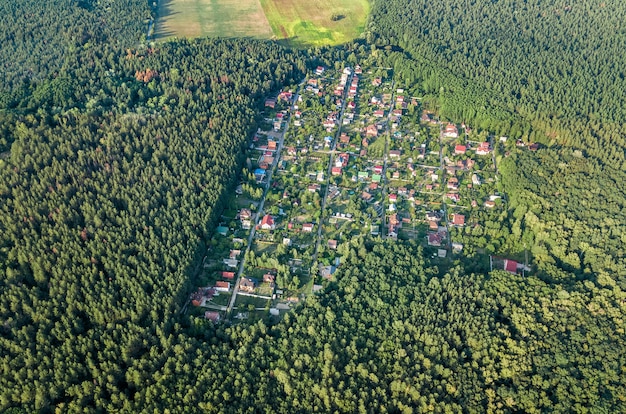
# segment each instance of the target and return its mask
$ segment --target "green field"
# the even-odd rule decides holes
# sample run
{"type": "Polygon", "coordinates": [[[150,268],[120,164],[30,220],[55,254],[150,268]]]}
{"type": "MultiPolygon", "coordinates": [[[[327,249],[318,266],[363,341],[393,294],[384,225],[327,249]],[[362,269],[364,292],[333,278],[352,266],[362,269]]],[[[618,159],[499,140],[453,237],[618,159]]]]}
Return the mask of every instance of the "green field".
{"type": "Polygon", "coordinates": [[[261,4],[273,31],[277,38],[286,39],[292,44],[298,46],[306,46],[337,45],[348,41],[360,35],[363,30],[370,7],[368,0],[261,0],[261,4]],[[337,20],[332,20],[334,15],[337,20]]]}
{"type": "Polygon", "coordinates": [[[281,39],[294,46],[308,46],[337,45],[348,41],[358,36],[363,30],[370,7],[368,0],[224,0],[162,0],[159,4],[159,11],[155,29],[155,38],[160,40],[175,37],[248,37],[268,39],[281,39]]]}
{"type": "Polygon", "coordinates": [[[274,35],[268,21],[258,0],[160,0],[155,30],[155,36],[156,40],[174,37],[237,37],[270,38],[274,35]]]}

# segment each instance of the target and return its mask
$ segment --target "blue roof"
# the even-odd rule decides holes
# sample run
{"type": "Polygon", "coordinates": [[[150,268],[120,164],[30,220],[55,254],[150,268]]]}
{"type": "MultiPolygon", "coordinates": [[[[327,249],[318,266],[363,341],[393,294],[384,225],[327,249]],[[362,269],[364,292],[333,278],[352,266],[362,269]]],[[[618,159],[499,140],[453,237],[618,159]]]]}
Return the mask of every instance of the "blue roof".
{"type": "Polygon", "coordinates": [[[266,171],[260,168],[259,168],[254,171],[255,176],[256,175],[263,175],[267,172],[266,171]]]}

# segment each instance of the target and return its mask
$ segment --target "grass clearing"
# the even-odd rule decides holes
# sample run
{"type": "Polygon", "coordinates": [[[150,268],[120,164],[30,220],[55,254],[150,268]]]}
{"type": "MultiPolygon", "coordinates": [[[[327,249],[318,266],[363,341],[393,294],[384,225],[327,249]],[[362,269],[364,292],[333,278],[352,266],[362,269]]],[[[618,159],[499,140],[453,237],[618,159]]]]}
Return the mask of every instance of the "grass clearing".
{"type": "Polygon", "coordinates": [[[272,30],[261,6],[259,0],[160,0],[155,30],[155,39],[161,40],[173,37],[198,37],[202,36],[217,37],[250,37],[267,39],[273,36],[272,30]]]}
{"type": "Polygon", "coordinates": [[[360,35],[364,28],[366,18],[370,10],[369,0],[261,0],[261,4],[274,33],[280,39],[285,39],[289,43],[296,46],[306,46],[337,45],[348,41],[360,35]]]}
{"type": "Polygon", "coordinates": [[[355,38],[363,31],[370,8],[369,0],[160,0],[155,28],[155,39],[162,40],[173,37],[249,37],[263,39],[279,39],[292,46],[301,47],[329,45],[337,45],[355,38]]]}

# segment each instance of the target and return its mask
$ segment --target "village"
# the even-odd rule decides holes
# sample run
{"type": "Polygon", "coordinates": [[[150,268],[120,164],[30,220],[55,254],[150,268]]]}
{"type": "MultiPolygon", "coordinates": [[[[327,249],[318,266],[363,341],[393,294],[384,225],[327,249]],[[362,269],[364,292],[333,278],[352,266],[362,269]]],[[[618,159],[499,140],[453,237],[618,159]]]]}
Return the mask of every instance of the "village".
{"type": "Polygon", "coordinates": [[[523,142],[510,143],[506,137],[497,138],[484,132],[475,133],[468,125],[443,121],[417,97],[411,95],[395,82],[391,68],[364,68],[357,65],[338,69],[320,66],[300,83],[265,100],[265,120],[250,142],[241,182],[232,196],[202,264],[201,287],[190,296],[191,310],[213,322],[251,320],[269,316],[279,318],[308,296],[321,291],[332,280],[351,244],[362,238],[374,240],[412,240],[423,245],[430,257],[443,263],[463,254],[482,254],[491,266],[517,274],[531,269],[511,259],[487,256],[480,244],[472,242],[484,226],[506,210],[506,195],[499,191],[496,153],[503,153],[512,146],[523,147],[523,142]]]}

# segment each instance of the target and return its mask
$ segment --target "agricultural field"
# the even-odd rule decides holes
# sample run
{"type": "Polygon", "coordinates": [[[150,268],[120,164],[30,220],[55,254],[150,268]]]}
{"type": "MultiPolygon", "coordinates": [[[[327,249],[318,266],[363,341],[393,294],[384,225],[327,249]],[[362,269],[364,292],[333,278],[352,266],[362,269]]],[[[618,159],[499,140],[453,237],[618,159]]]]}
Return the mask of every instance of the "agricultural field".
{"type": "Polygon", "coordinates": [[[316,46],[341,44],[358,36],[363,30],[370,7],[368,0],[242,0],[161,0],[155,30],[155,39],[161,40],[173,37],[247,37],[272,39],[279,39],[293,46],[316,46]]]}
{"type": "Polygon", "coordinates": [[[287,39],[289,43],[298,46],[319,45],[334,45],[346,42],[358,36],[363,30],[370,7],[368,0],[261,0],[261,4],[274,33],[279,39],[287,39]]]}
{"type": "Polygon", "coordinates": [[[271,27],[258,0],[160,0],[155,31],[155,39],[162,40],[173,37],[238,37],[271,38],[273,35],[271,27]]]}

